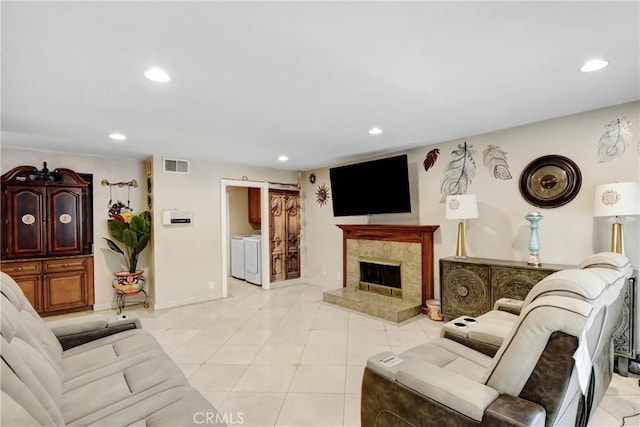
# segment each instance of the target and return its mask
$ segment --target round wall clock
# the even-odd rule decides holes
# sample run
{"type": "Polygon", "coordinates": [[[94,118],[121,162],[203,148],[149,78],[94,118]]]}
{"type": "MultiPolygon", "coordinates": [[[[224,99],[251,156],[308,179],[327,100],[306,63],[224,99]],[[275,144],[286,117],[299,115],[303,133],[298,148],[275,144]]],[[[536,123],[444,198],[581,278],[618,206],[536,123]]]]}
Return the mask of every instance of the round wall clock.
{"type": "Polygon", "coordinates": [[[525,200],[535,206],[543,208],[555,208],[566,204],[575,198],[580,189],[582,179],[580,170],[575,162],[563,156],[557,155],[548,155],[537,158],[527,165],[520,176],[520,191],[525,200]]]}

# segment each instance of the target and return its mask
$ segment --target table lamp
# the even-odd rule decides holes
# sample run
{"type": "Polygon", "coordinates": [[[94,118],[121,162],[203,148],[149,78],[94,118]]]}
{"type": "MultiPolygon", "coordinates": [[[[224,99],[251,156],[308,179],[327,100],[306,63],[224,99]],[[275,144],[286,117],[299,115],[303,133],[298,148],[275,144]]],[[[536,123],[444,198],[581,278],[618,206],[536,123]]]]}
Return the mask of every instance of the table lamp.
{"type": "Polygon", "coordinates": [[[446,206],[445,217],[447,219],[455,219],[459,220],[458,227],[458,231],[456,249],[456,258],[466,258],[465,226],[464,221],[466,219],[478,218],[478,212],[476,195],[464,194],[466,195],[448,195],[445,202],[446,206]]]}
{"type": "Polygon", "coordinates": [[[612,224],[611,233],[611,251],[617,253],[624,254],[623,227],[619,216],[640,215],[640,186],[638,182],[617,182],[619,183],[604,184],[596,186],[594,192],[594,211],[593,215],[597,217],[608,216],[614,216],[616,221],[612,224]]]}

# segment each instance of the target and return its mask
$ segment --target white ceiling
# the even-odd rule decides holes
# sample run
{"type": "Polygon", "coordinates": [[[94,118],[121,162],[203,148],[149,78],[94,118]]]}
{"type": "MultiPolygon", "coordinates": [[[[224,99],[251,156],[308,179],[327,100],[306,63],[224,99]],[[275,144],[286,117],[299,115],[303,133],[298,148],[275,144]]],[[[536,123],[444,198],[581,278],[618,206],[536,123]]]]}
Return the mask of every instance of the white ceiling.
{"type": "Polygon", "coordinates": [[[2,144],[8,146],[122,157],[146,158],[150,154],[300,170],[306,170],[376,155],[400,151],[513,126],[640,99],[640,2],[77,2],[2,2],[2,144]],[[164,86],[144,79],[143,72],[151,66],[163,67],[173,79],[164,86]],[[588,74],[577,71],[584,61],[596,56],[610,61],[609,68],[588,74]],[[129,136],[127,142],[113,143],[107,136],[116,130],[129,136]],[[374,137],[367,130],[375,125],[385,132],[374,137]],[[276,160],[282,153],[291,159],[285,164],[276,160]]]}

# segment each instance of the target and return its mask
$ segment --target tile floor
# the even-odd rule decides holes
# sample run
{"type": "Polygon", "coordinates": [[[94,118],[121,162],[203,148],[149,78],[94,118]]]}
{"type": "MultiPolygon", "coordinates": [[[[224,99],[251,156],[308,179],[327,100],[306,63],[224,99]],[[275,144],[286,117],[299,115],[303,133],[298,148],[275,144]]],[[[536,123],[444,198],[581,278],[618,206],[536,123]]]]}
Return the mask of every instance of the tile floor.
{"type": "MultiPolygon", "coordinates": [[[[136,307],[124,309],[128,313],[135,312],[141,317],[144,328],[151,332],[181,368],[191,383],[223,413],[245,426],[360,426],[359,408],[361,375],[368,357],[384,350],[399,352],[439,336],[441,322],[435,322],[424,316],[418,316],[399,325],[353,312],[322,302],[323,288],[305,284],[289,285],[266,291],[241,281],[229,279],[229,298],[165,310],[149,311],[136,307]]],[[[589,427],[613,427],[622,425],[622,416],[640,412],[640,391],[637,378],[623,378],[616,374],[589,427]]],[[[626,420],[625,426],[640,426],[640,415],[626,420]]]]}

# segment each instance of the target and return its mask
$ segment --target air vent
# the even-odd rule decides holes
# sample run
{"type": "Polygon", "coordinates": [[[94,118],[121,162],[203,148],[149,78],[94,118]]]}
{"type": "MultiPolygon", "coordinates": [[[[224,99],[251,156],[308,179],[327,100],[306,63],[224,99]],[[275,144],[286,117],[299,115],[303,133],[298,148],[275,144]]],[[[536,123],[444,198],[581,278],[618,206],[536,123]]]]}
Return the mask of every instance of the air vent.
{"type": "Polygon", "coordinates": [[[179,173],[190,174],[190,162],[187,160],[164,158],[164,172],[173,173],[179,173]]]}

